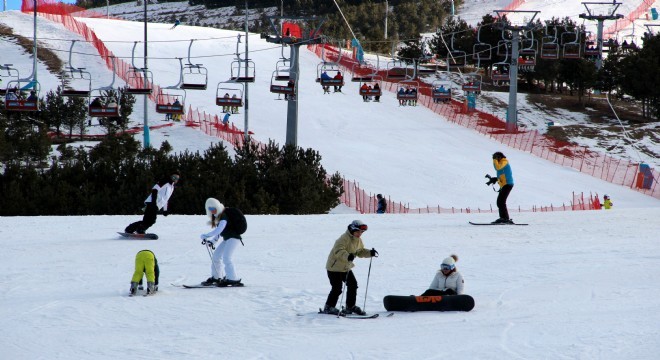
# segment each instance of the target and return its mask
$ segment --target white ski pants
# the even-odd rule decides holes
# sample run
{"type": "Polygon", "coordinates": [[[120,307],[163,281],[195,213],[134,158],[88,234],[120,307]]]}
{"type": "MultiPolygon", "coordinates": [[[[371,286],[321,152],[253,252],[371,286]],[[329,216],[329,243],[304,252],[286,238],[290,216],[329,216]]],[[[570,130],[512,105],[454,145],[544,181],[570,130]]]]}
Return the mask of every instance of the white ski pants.
{"type": "Polygon", "coordinates": [[[212,277],[218,279],[222,278],[220,270],[224,261],[226,278],[229,280],[239,280],[236,275],[232,258],[234,252],[236,248],[240,243],[240,240],[235,238],[231,238],[226,240],[221,240],[215,250],[212,257],[212,270],[211,268],[212,277]]]}

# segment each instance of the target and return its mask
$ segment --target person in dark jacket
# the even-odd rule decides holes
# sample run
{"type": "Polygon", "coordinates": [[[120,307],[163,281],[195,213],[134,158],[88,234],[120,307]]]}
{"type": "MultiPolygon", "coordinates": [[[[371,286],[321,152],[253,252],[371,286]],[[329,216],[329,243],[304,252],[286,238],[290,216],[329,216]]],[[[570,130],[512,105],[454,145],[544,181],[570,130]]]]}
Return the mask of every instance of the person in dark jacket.
{"type": "Polygon", "coordinates": [[[383,198],[382,194],[377,194],[377,208],[376,212],[379,214],[383,214],[386,213],[387,209],[387,201],[383,198]]]}

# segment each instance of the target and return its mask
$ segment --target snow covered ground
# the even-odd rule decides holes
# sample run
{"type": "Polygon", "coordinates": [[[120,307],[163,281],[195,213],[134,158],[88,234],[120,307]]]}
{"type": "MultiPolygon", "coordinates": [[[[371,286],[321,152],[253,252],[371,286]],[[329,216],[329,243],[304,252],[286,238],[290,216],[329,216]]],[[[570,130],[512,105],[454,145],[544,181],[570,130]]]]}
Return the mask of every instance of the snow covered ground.
{"type": "Polygon", "coordinates": [[[6,359],[259,359],[589,359],[654,359],[660,351],[660,288],[656,285],[660,274],[660,246],[658,242],[660,208],[580,212],[530,213],[515,216],[516,221],[531,223],[527,226],[470,226],[467,221],[490,221],[491,214],[417,215],[248,216],[248,230],[234,257],[237,273],[243,280],[245,288],[185,289],[170,285],[198,283],[210,275],[210,259],[198,236],[209,229],[204,216],[161,216],[152,229],[162,237],[156,241],[124,240],[114,233],[139,217],[135,216],[65,217],[0,217],[0,319],[2,357],[6,359]],[[369,259],[355,259],[358,283],[358,305],[382,316],[373,320],[353,320],[314,314],[324,302],[330,288],[324,268],[329,248],[355,217],[370,225],[363,237],[366,246],[378,249],[380,257],[373,259],[366,298],[369,259]],[[476,307],[469,313],[399,313],[387,318],[382,300],[385,295],[421,294],[430,283],[443,258],[454,252],[460,256],[457,265],[466,280],[466,292],[475,297],[476,307]],[[136,252],[148,248],[156,254],[161,269],[160,292],[152,297],[127,297],[136,252]]]}
{"type": "MultiPolygon", "coordinates": [[[[318,57],[303,51],[301,60],[299,145],[320,150],[325,168],[358,180],[365,189],[386,194],[417,206],[494,206],[495,194],[484,183],[483,174],[493,172],[489,154],[501,149],[511,160],[517,183],[508,203],[513,208],[569,201],[571,191],[595,191],[612,196],[615,208],[607,211],[539,213],[513,213],[514,220],[530,226],[473,227],[467,221],[492,221],[493,214],[417,215],[360,215],[342,207],[330,215],[290,216],[248,216],[249,228],[233,259],[245,288],[186,290],[170,285],[197,283],[210,275],[210,261],[198,235],[209,230],[204,216],[162,216],[150,230],[161,235],[158,241],[125,240],[114,234],[140,216],[52,217],[0,217],[0,350],[6,359],[190,359],[218,357],[233,359],[437,359],[451,357],[466,359],[654,359],[660,351],[658,306],[660,201],[507,148],[471,131],[448,123],[424,108],[399,108],[393,94],[385,94],[380,104],[363,103],[354,84],[348,83],[343,94],[324,95],[314,80],[318,57]],[[372,260],[367,296],[368,259],[357,259],[358,305],[382,314],[378,319],[360,321],[313,314],[324,302],[330,287],[323,267],[329,250],[351,220],[358,218],[370,225],[364,236],[365,246],[377,248],[381,257],[372,260]],[[476,308],[468,313],[399,313],[387,318],[381,301],[386,294],[421,294],[430,283],[444,256],[459,254],[458,267],[466,279],[466,291],[476,299],[476,308]],[[157,255],[161,269],[160,292],[154,297],[126,297],[136,252],[150,248],[157,255]]],[[[228,78],[236,36],[234,32],[181,26],[170,32],[168,24],[150,24],[150,56],[156,82],[165,86],[176,82],[178,63],[170,58],[186,53],[188,42],[162,43],[155,42],[196,38],[193,53],[210,69],[208,92],[188,92],[189,105],[214,113],[215,84],[228,78]],[[216,38],[207,45],[200,39],[216,38]]],[[[250,127],[258,140],[284,142],[286,105],[267,90],[280,50],[251,36],[250,47],[257,69],[257,81],[250,89],[250,127]]],[[[118,56],[129,56],[133,41],[140,41],[142,24],[102,20],[86,20],[118,56]]],[[[154,146],[167,139],[177,151],[204,149],[216,139],[181,125],[151,132],[154,146]]],[[[67,49],[71,42],[56,43],[76,36],[45,20],[38,22],[45,45],[67,49]]],[[[15,44],[0,40],[1,63],[13,63],[28,74],[32,64],[15,44]]],[[[31,37],[31,17],[14,12],[0,13],[0,23],[9,24],[16,33],[31,37]]],[[[74,63],[84,63],[102,86],[109,82],[110,72],[92,57],[75,56],[74,63]]],[[[56,88],[58,80],[40,67],[39,79],[44,89],[56,88]]],[[[141,124],[142,102],[138,101],[133,123],[141,124]]],[[[150,122],[163,123],[150,106],[150,122]]],[[[94,53],[87,45],[79,44],[83,53],[94,53]]],[[[240,127],[242,115],[232,117],[240,127]]]]}

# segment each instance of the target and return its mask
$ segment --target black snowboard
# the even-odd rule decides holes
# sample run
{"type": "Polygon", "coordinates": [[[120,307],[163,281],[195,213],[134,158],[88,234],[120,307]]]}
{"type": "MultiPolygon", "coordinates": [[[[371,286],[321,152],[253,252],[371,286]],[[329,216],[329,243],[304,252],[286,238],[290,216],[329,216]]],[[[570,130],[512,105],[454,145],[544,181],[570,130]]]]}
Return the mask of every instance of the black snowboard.
{"type": "Polygon", "coordinates": [[[153,233],[140,234],[132,233],[119,232],[117,233],[126,238],[134,239],[151,240],[157,240],[159,236],[153,233]]]}
{"type": "Polygon", "coordinates": [[[408,311],[412,312],[417,311],[469,311],[473,309],[475,304],[474,299],[469,295],[456,295],[434,296],[407,296],[387,295],[383,300],[386,311],[408,311]]]}

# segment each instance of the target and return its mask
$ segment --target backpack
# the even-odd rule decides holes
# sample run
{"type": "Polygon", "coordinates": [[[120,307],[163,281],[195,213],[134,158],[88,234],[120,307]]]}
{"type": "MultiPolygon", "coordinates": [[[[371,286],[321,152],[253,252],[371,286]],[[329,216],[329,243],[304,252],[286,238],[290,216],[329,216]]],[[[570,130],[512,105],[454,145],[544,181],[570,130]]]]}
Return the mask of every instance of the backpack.
{"type": "Polygon", "coordinates": [[[235,231],[239,234],[245,233],[247,229],[247,224],[246,219],[243,213],[239,209],[235,208],[225,208],[225,212],[229,221],[228,222],[234,231],[235,231]]]}

